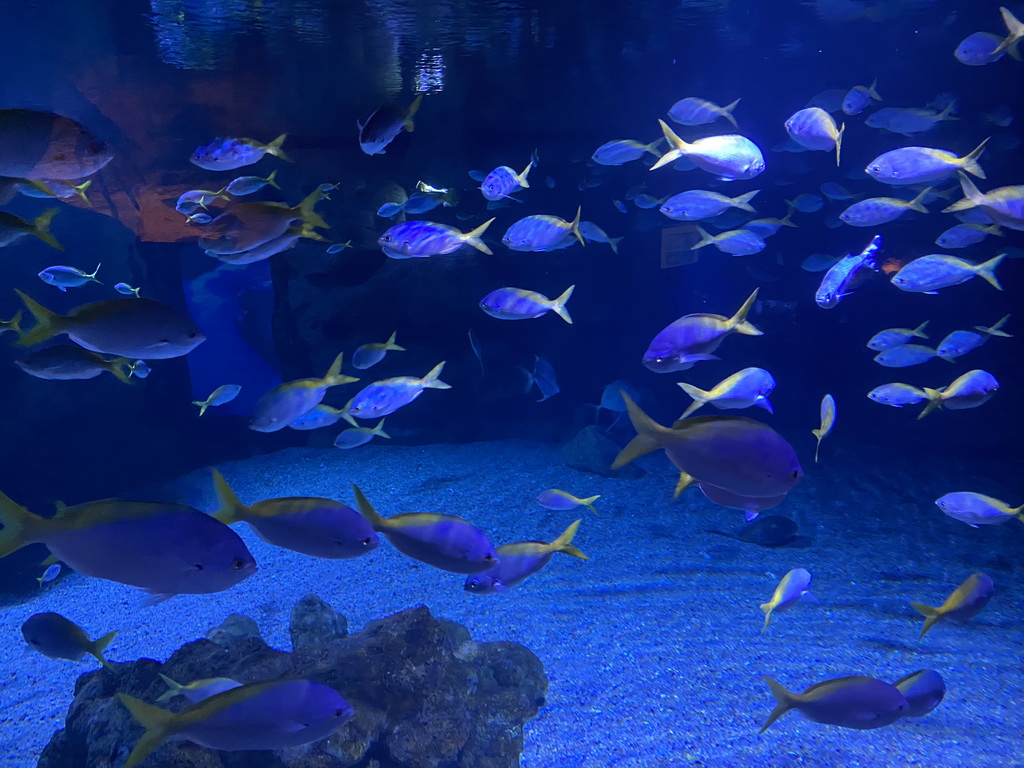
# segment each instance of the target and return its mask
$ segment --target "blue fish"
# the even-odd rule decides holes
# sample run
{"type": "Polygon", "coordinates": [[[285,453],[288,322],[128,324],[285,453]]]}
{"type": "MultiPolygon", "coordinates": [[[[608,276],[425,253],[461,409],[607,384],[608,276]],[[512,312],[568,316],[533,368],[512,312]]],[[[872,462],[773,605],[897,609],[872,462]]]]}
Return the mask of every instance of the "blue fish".
{"type": "Polygon", "coordinates": [[[534,370],[530,372],[523,369],[527,376],[527,385],[524,393],[529,393],[533,386],[537,387],[542,396],[537,402],[542,402],[560,392],[555,372],[551,364],[542,358],[535,355],[534,370]]]}
{"type": "Polygon", "coordinates": [[[394,259],[423,258],[431,256],[452,253],[467,244],[490,256],[492,252],[480,238],[494,219],[492,218],[468,233],[464,233],[454,227],[429,221],[407,221],[389,228],[377,241],[386,255],[394,259]]]}
{"type": "Polygon", "coordinates": [[[881,246],[881,237],[877,234],[862,252],[856,255],[848,255],[831,267],[825,275],[815,296],[816,303],[823,308],[831,308],[836,306],[842,298],[848,295],[871,274],[880,271],[875,257],[881,246]]]}
{"type": "Polygon", "coordinates": [[[256,163],[267,153],[289,162],[294,162],[280,149],[287,135],[283,133],[267,145],[251,139],[243,138],[216,138],[206,145],[197,147],[189,161],[203,169],[216,171],[225,170],[232,170],[256,163]]]}

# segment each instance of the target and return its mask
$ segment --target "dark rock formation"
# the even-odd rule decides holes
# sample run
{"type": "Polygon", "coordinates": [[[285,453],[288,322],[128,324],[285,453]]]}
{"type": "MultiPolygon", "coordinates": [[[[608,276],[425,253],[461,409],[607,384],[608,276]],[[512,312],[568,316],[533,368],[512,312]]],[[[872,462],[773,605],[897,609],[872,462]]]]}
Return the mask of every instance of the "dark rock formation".
{"type": "Polygon", "coordinates": [[[608,477],[619,477],[629,479],[636,479],[646,474],[643,469],[631,463],[617,470],[609,469],[620,450],[619,446],[595,425],[589,425],[580,430],[562,449],[564,463],[571,468],[608,477]]]}
{"type": "MultiPolygon", "coordinates": [[[[287,677],[319,681],[337,689],[355,708],[356,715],[326,741],[285,751],[216,752],[182,741],[163,743],[139,768],[515,768],[523,745],[523,726],[543,705],[548,683],[540,660],[525,647],[512,642],[474,643],[463,626],[435,618],[423,605],[374,622],[355,635],[345,635],[346,622],[315,596],[307,596],[295,607],[291,632],[296,652],[288,653],[269,648],[260,637],[234,634],[230,644],[220,645],[205,639],[184,645],[163,665],[147,658],[80,676],[64,729],[53,736],[39,760],[38,768],[113,768],[121,763],[143,731],[116,699],[118,691],[152,702],[167,689],[157,673],[183,683],[206,677],[228,677],[244,683],[287,677]]],[[[178,712],[188,704],[179,696],[170,705],[178,712]]]]}

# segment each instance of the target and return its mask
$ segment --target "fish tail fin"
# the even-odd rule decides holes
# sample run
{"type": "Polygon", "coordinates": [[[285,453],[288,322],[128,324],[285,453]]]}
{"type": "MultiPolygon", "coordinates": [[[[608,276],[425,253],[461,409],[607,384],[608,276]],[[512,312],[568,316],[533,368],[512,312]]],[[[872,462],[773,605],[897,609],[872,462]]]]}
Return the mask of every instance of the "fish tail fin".
{"type": "Polygon", "coordinates": [[[701,239],[697,243],[690,247],[690,250],[697,250],[706,246],[714,243],[714,236],[711,235],[698,224],[696,226],[697,232],[701,239]]]}
{"type": "Polygon", "coordinates": [[[996,336],[1008,338],[1012,338],[1013,336],[1001,330],[1012,315],[1008,314],[990,327],[979,326],[975,326],[976,329],[990,336],[996,336]]]}
{"type": "Polygon", "coordinates": [[[439,377],[446,361],[442,361],[429,371],[421,380],[424,388],[443,389],[451,389],[450,385],[440,380],[439,377]]]}
{"type": "Polygon", "coordinates": [[[92,642],[91,646],[88,652],[102,664],[106,667],[111,666],[104,657],[103,653],[118,633],[118,630],[113,630],[92,642]]]}
{"type": "Polygon", "coordinates": [[[840,159],[842,138],[845,130],[845,123],[840,125],[840,126],[835,139],[836,159],[837,168],[840,164],[840,159]]]}
{"type": "Polygon", "coordinates": [[[728,324],[729,328],[742,335],[760,336],[764,333],[746,320],[747,316],[754,305],[759,289],[756,288],[732,318],[729,319],[728,324]]]}
{"type": "Polygon", "coordinates": [[[219,507],[213,515],[216,519],[228,525],[241,521],[246,516],[247,508],[238,498],[219,470],[213,468],[213,474],[214,488],[219,507]]]}
{"type": "Polygon", "coordinates": [[[811,431],[817,440],[816,449],[814,459],[815,463],[818,463],[819,459],[820,447],[822,440],[825,434],[823,429],[815,429],[811,431]]]}
{"type": "Polygon", "coordinates": [[[0,531],[0,559],[35,541],[34,533],[42,519],[38,517],[0,492],[0,523],[3,527],[0,531]]]}
{"type": "Polygon", "coordinates": [[[318,188],[313,190],[297,207],[297,211],[303,222],[311,227],[330,228],[330,225],[318,214],[314,210],[315,206],[326,194],[318,188]]]}
{"type": "Polygon", "coordinates": [[[529,188],[529,184],[527,178],[529,173],[535,165],[533,158],[531,156],[531,160],[521,173],[516,175],[516,178],[522,188],[529,188]]]}
{"type": "Polygon", "coordinates": [[[618,245],[624,238],[624,236],[616,238],[609,238],[608,243],[614,254],[618,255],[618,245]]]}
{"type": "Polygon", "coordinates": [[[421,92],[416,97],[408,109],[404,125],[405,130],[411,133],[415,130],[414,119],[413,121],[414,116],[420,107],[423,99],[423,93],[421,92]]]}
{"type": "Polygon", "coordinates": [[[731,200],[732,206],[739,209],[750,212],[754,212],[755,210],[749,203],[761,190],[754,190],[731,200]]]}
{"type": "Polygon", "coordinates": [[[97,275],[99,270],[101,266],[101,263],[98,263],[96,268],[94,269],[93,273],[84,275],[91,281],[96,282],[102,285],[103,283],[97,279],[97,275]]]}
{"type": "MultiPolygon", "coordinates": [[[[288,135],[286,134],[282,134],[264,147],[267,153],[275,156],[287,162],[294,162],[290,157],[283,152],[281,148],[288,135]]],[[[272,185],[278,188],[276,184],[272,185]]],[[[268,178],[268,184],[270,181],[268,178]]]]}
{"type": "Polygon", "coordinates": [[[598,500],[601,496],[599,494],[579,500],[581,504],[589,508],[594,514],[598,514],[596,509],[593,505],[594,502],[598,500]]]}
{"type": "Polygon", "coordinates": [[[569,525],[563,533],[548,545],[549,550],[553,552],[561,552],[582,559],[590,559],[581,550],[571,544],[581,522],[579,519],[569,525]]]}
{"type": "Polygon", "coordinates": [[[975,149],[962,159],[961,164],[962,170],[979,178],[986,179],[987,177],[984,171],[979,164],[978,161],[986,146],[991,137],[982,141],[975,149]]]}
{"type": "Polygon", "coordinates": [[[385,344],[384,350],[389,351],[407,351],[404,347],[397,345],[396,340],[397,334],[397,330],[391,334],[391,335],[385,344]]]}
{"type": "Polygon", "coordinates": [[[660,145],[664,139],[660,138],[644,146],[644,151],[655,156],[656,158],[660,158],[662,154],[659,149],[659,145],[660,145]]]}
{"type": "Polygon", "coordinates": [[[908,209],[923,213],[928,213],[928,210],[922,203],[926,196],[932,192],[933,187],[927,187],[919,193],[913,200],[909,201],[907,205],[908,209]]]}
{"type": "Polygon", "coordinates": [[[358,510],[374,531],[383,531],[387,530],[387,520],[380,516],[364,495],[358,486],[353,484],[353,491],[358,510]]]}
{"type": "Polygon", "coordinates": [[[1004,7],[999,7],[1003,22],[1007,30],[1007,37],[995,48],[994,54],[1006,49],[1015,59],[1019,59],[1019,55],[1015,55],[1017,42],[1024,36],[1024,23],[1017,19],[1011,11],[1004,7]]]}
{"type": "Polygon", "coordinates": [[[192,401],[192,404],[200,408],[199,416],[204,415],[210,404],[207,399],[206,401],[192,401]]]}
{"type": "Polygon", "coordinates": [[[769,626],[772,615],[773,608],[770,602],[760,604],[760,608],[765,614],[764,622],[762,627],[761,634],[765,633],[769,626]]]}
{"type": "Polygon", "coordinates": [[[32,233],[41,240],[57,250],[64,251],[64,247],[50,232],[49,227],[54,216],[59,212],[60,208],[49,208],[32,221],[32,233]]]}
{"type": "Polygon", "coordinates": [[[47,340],[61,333],[64,327],[66,318],[49,310],[19,290],[14,289],[32,315],[36,323],[28,332],[21,332],[17,345],[25,347],[35,345],[47,340]]]}
{"type": "Polygon", "coordinates": [[[936,122],[960,120],[960,119],[951,114],[956,107],[956,101],[954,100],[947,104],[946,106],[935,118],[936,122]]]}
{"type": "Polygon", "coordinates": [[[794,695],[790,692],[776,680],[767,676],[762,676],[776,701],[776,706],[770,714],[767,720],[758,733],[763,733],[781,716],[793,708],[795,701],[794,695]]]}
{"type": "Polygon", "coordinates": [[[734,102],[721,108],[720,114],[728,120],[734,127],[738,128],[738,124],[733,114],[733,112],[741,100],[737,98],[734,102]]]}
{"type": "Polygon", "coordinates": [[[120,382],[127,384],[132,384],[130,374],[132,362],[123,356],[110,361],[110,365],[108,369],[120,382]],[[125,371],[126,367],[128,372],[125,371]]]}
{"type": "Polygon", "coordinates": [[[383,417],[380,421],[371,431],[372,434],[383,438],[390,439],[390,435],[383,431],[384,421],[383,417]]]}
{"type": "Polygon", "coordinates": [[[673,493],[673,499],[675,499],[691,485],[695,482],[694,478],[686,472],[681,470],[676,486],[673,493]]]}
{"type": "Polygon", "coordinates": [[[669,143],[669,150],[664,154],[651,166],[649,170],[654,170],[667,164],[673,161],[679,157],[685,155],[690,146],[679,137],[672,130],[663,120],[658,120],[663,132],[665,140],[669,143]]]}
{"type": "Polygon", "coordinates": [[[780,220],[781,226],[797,227],[797,224],[793,223],[792,218],[793,214],[797,211],[796,207],[792,205],[788,200],[787,202],[788,209],[785,216],[780,220]]]}
{"type": "Polygon", "coordinates": [[[496,219],[493,217],[463,236],[463,242],[488,255],[494,255],[490,249],[480,238],[490,225],[496,219]]]}
{"type": "Polygon", "coordinates": [[[679,382],[678,386],[683,389],[686,394],[691,397],[694,401],[684,412],[679,418],[684,419],[707,402],[710,396],[708,392],[697,387],[684,382],[679,382]]]}
{"type": "Polygon", "coordinates": [[[942,615],[939,608],[916,602],[910,602],[911,607],[926,618],[919,635],[919,640],[923,638],[928,631],[938,622],[942,615]]]}
{"type": "Polygon", "coordinates": [[[959,173],[962,192],[965,198],[943,209],[942,213],[956,212],[973,208],[978,206],[984,196],[973,182],[964,172],[959,173]]]}
{"type": "Polygon", "coordinates": [[[86,193],[92,183],[92,178],[80,184],[76,185],[65,182],[87,206],[92,207],[92,203],[88,198],[86,193]]]}
{"type": "Polygon", "coordinates": [[[572,319],[567,309],[566,304],[574,291],[575,285],[572,285],[553,301],[551,309],[559,316],[569,324],[573,324],[572,319]]]}
{"type": "Polygon", "coordinates": [[[657,450],[663,446],[666,436],[671,435],[672,430],[659,424],[652,419],[623,391],[621,395],[626,405],[628,414],[632,424],[638,434],[619,453],[612,464],[611,469],[617,469],[642,456],[657,450]]]}
{"type": "Polygon", "coordinates": [[[579,228],[581,216],[581,207],[579,205],[574,219],[570,224],[570,230],[584,247],[586,246],[586,242],[579,228]]]}
{"type": "Polygon", "coordinates": [[[325,386],[330,387],[338,386],[359,381],[359,378],[346,375],[341,372],[343,357],[343,352],[338,354],[323,378],[325,386]]]}
{"type": "Polygon", "coordinates": [[[145,732],[136,744],[122,768],[133,768],[137,765],[173,733],[172,723],[174,717],[172,713],[123,693],[118,693],[118,699],[138,722],[145,728],[145,732]]]}
{"type": "Polygon", "coordinates": [[[924,333],[925,329],[928,325],[930,321],[925,321],[912,331],[912,336],[924,339],[928,339],[930,337],[924,333]]]}
{"type": "Polygon", "coordinates": [[[0,320],[0,329],[13,331],[19,336],[23,333],[20,324],[23,314],[23,310],[18,310],[13,317],[9,320],[4,321],[0,320]]]}
{"type": "Polygon", "coordinates": [[[942,399],[942,393],[937,390],[925,387],[924,386],[923,390],[929,401],[917,418],[919,420],[924,418],[941,405],[942,399]]]}
{"type": "Polygon", "coordinates": [[[877,101],[881,101],[883,100],[877,90],[877,77],[875,77],[871,85],[868,89],[868,94],[873,100],[877,101]]]}
{"type": "Polygon", "coordinates": [[[1005,258],[1006,254],[1000,254],[989,260],[977,266],[975,270],[977,274],[998,290],[1002,291],[1003,289],[994,271],[1005,258]]]}
{"type": "Polygon", "coordinates": [[[276,189],[280,190],[281,188],[279,184],[275,181],[276,177],[278,171],[276,169],[267,176],[264,181],[270,186],[276,189]]]}
{"type": "Polygon", "coordinates": [[[158,673],[158,675],[164,683],[168,686],[168,690],[159,696],[156,700],[157,704],[165,703],[184,691],[185,687],[162,673],[158,673]]]}

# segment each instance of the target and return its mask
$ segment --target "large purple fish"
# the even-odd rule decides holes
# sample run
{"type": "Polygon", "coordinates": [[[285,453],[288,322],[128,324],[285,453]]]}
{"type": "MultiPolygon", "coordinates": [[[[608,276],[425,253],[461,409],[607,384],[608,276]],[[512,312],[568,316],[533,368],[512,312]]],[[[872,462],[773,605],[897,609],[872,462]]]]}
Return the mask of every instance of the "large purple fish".
{"type": "Polygon", "coordinates": [[[780,717],[791,709],[795,709],[808,719],[819,723],[860,730],[876,729],[891,724],[909,712],[910,707],[905,697],[894,685],[866,676],[851,676],[825,681],[812,686],[799,694],[791,692],[775,680],[766,676],[765,680],[778,703],[759,732],[763,733],[780,717]]]}
{"type": "Polygon", "coordinates": [[[670,428],[658,424],[639,408],[627,394],[622,393],[629,415],[638,435],[618,454],[611,469],[617,469],[639,457],[663,448],[674,465],[698,482],[726,492],[731,496],[751,497],[767,501],[786,495],[802,479],[802,469],[792,446],[780,435],[767,425],[749,418],[730,416],[694,417],[678,421],[670,428]]]}
{"type": "Polygon", "coordinates": [[[402,513],[387,519],[380,516],[357,487],[353,486],[358,509],[375,530],[384,534],[397,549],[408,556],[443,570],[467,574],[479,573],[496,566],[499,562],[495,549],[487,535],[467,521],[452,515],[424,513],[402,513]]]}
{"type": "Polygon", "coordinates": [[[82,574],[138,587],[155,596],[149,602],[157,602],[177,594],[203,594],[224,591],[256,572],[256,563],[240,537],[226,525],[196,509],[180,505],[112,499],[96,501],[65,508],[52,520],[38,517],[0,493],[0,558],[32,543],[43,543],[56,558],[82,574]]]}
{"type": "Polygon", "coordinates": [[[236,687],[209,697],[175,714],[124,694],[118,694],[118,698],[146,730],[121,768],[133,768],[163,742],[169,739],[186,740],[207,748],[224,751],[273,750],[304,745],[328,737],[354,715],[354,709],[337,691],[321,683],[304,680],[287,680],[256,683],[236,687]]]}
{"type": "Polygon", "coordinates": [[[109,163],[113,156],[112,148],[93,136],[79,124],[69,118],[49,113],[22,109],[2,109],[0,113],[0,176],[36,180],[76,180],[93,174],[109,163]]]}

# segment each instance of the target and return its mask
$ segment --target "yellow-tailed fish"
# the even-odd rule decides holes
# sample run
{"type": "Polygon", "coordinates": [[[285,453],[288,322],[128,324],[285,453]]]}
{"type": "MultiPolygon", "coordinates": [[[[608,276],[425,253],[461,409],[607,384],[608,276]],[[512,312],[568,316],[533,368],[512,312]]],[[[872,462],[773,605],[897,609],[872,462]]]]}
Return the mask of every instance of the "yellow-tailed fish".
{"type": "Polygon", "coordinates": [[[834,426],[836,413],[836,408],[835,401],[832,395],[826,394],[821,401],[820,410],[820,417],[821,423],[819,428],[812,430],[812,434],[817,438],[815,457],[815,463],[818,462],[821,441],[830,434],[834,426]]]}

